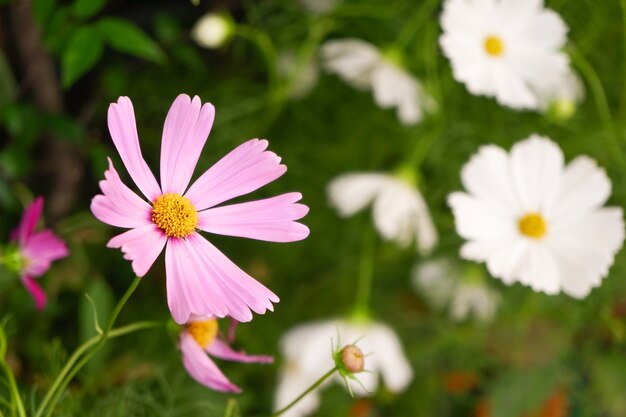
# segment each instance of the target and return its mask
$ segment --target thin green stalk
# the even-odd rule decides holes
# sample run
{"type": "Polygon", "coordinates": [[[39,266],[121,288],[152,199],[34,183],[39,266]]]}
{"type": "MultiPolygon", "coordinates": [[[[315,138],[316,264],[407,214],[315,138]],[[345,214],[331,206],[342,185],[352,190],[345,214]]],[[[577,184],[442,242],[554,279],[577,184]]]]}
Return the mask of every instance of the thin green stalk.
{"type": "Polygon", "coordinates": [[[275,417],[279,416],[291,408],[310,393],[317,388],[337,371],[339,368],[335,367],[329,371],[320,378],[290,403],[286,406],[270,415],[270,417],[275,417]]]}
{"type": "Polygon", "coordinates": [[[10,393],[13,398],[14,404],[17,409],[18,417],[26,417],[25,409],[15,379],[11,370],[3,359],[1,362],[1,365],[4,370],[8,380],[10,393]]]}
{"type": "Polygon", "coordinates": [[[268,76],[268,82],[270,91],[273,95],[278,87],[279,77],[277,62],[278,62],[275,48],[271,40],[267,34],[250,26],[239,24],[237,24],[235,34],[250,41],[258,47],[264,59],[268,76]]]}
{"type": "Polygon", "coordinates": [[[70,358],[51,386],[35,414],[35,417],[41,417],[48,406],[48,411],[47,416],[51,414],[58,399],[71,379],[82,367],[86,362],[82,361],[75,365],[82,355],[86,353],[89,349],[93,347],[93,349],[86,357],[90,358],[101,348],[112,333],[112,329],[119,314],[126,303],[141,281],[141,278],[136,277],[115,307],[108,322],[107,326],[101,334],[90,339],[81,345],[70,358]]]}
{"type": "Polygon", "coordinates": [[[593,67],[573,45],[568,48],[569,54],[574,64],[578,69],[589,85],[595,102],[598,114],[605,127],[609,132],[607,145],[613,150],[613,154],[619,164],[624,164],[626,160],[624,153],[620,145],[620,139],[612,118],[610,109],[605,91],[601,81],[598,75],[593,67]]]}
{"type": "Polygon", "coordinates": [[[356,315],[367,313],[370,300],[374,269],[375,236],[370,227],[364,229],[364,234],[363,238],[360,263],[359,264],[359,270],[356,297],[354,311],[356,315]]]}
{"type": "Polygon", "coordinates": [[[435,7],[439,4],[439,0],[429,0],[424,3],[422,7],[418,8],[413,16],[406,23],[394,43],[395,46],[400,49],[404,49],[408,45],[424,22],[428,21],[434,11],[435,7]]]}
{"type": "Polygon", "coordinates": [[[119,337],[140,330],[157,327],[161,324],[157,322],[138,322],[116,329],[111,330],[108,334],[108,338],[96,337],[98,344],[80,360],[77,364],[65,377],[60,384],[60,389],[56,392],[51,401],[51,405],[45,415],[46,417],[51,416],[54,409],[54,407],[67,387],[74,377],[92,358],[109,339],[119,337]]]}
{"type": "MultiPolygon", "coordinates": [[[[623,25],[623,32],[624,36],[623,40],[624,46],[624,69],[626,69],[626,0],[620,0],[621,7],[622,11],[623,25]]],[[[622,93],[622,101],[621,105],[626,107],[626,86],[625,86],[622,93]]]]}

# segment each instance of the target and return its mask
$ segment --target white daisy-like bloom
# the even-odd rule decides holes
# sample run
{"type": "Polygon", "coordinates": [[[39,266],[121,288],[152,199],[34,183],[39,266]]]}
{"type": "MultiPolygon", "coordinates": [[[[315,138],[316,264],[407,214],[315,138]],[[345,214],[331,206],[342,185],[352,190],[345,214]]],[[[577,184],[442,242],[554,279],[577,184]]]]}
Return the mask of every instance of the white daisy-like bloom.
{"type": "Polygon", "coordinates": [[[463,258],[485,263],[490,273],[508,285],[517,282],[547,294],[556,294],[561,291],[575,298],[584,298],[606,275],[624,241],[624,225],[622,209],[618,207],[603,207],[611,192],[611,183],[605,172],[588,156],[580,156],[565,166],[563,154],[558,145],[546,138],[535,135],[514,145],[510,153],[495,145],[483,146],[462,169],[461,180],[467,192],[454,192],[447,198],[454,214],[457,232],[468,241],[462,246],[460,254],[463,258]]]}
{"type": "Polygon", "coordinates": [[[575,113],[577,105],[582,102],[585,96],[585,92],[584,85],[580,77],[577,73],[570,69],[566,75],[559,80],[559,82],[539,95],[540,103],[540,107],[542,111],[548,112],[560,120],[567,120],[575,113]]]}
{"type": "MultiPolygon", "coordinates": [[[[365,371],[354,375],[361,383],[348,379],[349,387],[356,396],[369,396],[377,391],[380,376],[386,387],[393,392],[403,392],[413,379],[413,371],[405,355],[399,340],[392,329],[382,323],[372,322],[354,322],[336,319],[332,320],[311,322],[300,325],[287,332],[281,339],[280,347],[284,361],[280,374],[275,399],[275,409],[280,410],[308,388],[324,374],[335,366],[331,351],[336,347],[338,336],[342,345],[350,344],[358,340],[357,345],[365,354],[365,371]]],[[[318,408],[320,401],[320,388],[309,394],[288,411],[280,416],[285,417],[297,417],[309,415],[318,408]]],[[[334,382],[345,385],[344,381],[336,374],[319,388],[334,382]]]]}
{"type": "Polygon", "coordinates": [[[299,0],[299,2],[303,8],[307,11],[312,14],[318,15],[325,14],[329,12],[335,8],[338,3],[338,0],[299,0]]]}
{"type": "Polygon", "coordinates": [[[283,51],[279,54],[278,61],[278,69],[282,76],[290,82],[288,96],[293,99],[300,99],[308,95],[318,82],[319,76],[319,66],[316,58],[309,59],[305,62],[299,62],[298,57],[291,51],[283,51]]]}
{"type": "Polygon", "coordinates": [[[223,46],[226,42],[234,33],[235,28],[234,23],[228,16],[218,13],[208,13],[201,17],[196,23],[192,29],[191,34],[192,39],[201,46],[210,49],[215,49],[223,46]]]}
{"type": "Polygon", "coordinates": [[[321,47],[321,55],[323,64],[326,70],[339,76],[350,85],[361,90],[372,90],[376,104],[382,108],[396,108],[396,112],[399,119],[403,124],[411,125],[421,121],[425,112],[432,112],[436,107],[433,98],[425,92],[419,80],[382,54],[380,50],[370,43],[357,39],[341,39],[328,41],[321,47]]]}
{"type": "Polygon", "coordinates": [[[341,217],[349,217],[360,211],[370,204],[373,204],[373,221],[376,228],[383,238],[394,242],[402,247],[407,247],[416,239],[418,249],[421,254],[429,254],[438,241],[438,234],[425,201],[417,188],[404,178],[380,172],[370,173],[352,173],[342,175],[332,180],[327,189],[330,201],[341,217]]]}
{"type": "Polygon", "coordinates": [[[566,42],[567,26],[556,12],[544,8],[543,0],[446,0],[441,18],[443,33],[440,38],[440,44],[445,54],[451,61],[454,78],[463,83],[472,94],[494,97],[500,104],[518,109],[540,109],[539,94],[554,87],[568,71],[568,56],[561,50],[566,42]]]}
{"type": "Polygon", "coordinates": [[[418,262],[412,270],[411,279],[413,287],[418,293],[423,295],[434,308],[447,311],[454,322],[461,322],[473,318],[481,322],[490,322],[494,317],[500,303],[500,295],[481,282],[463,276],[460,270],[450,261],[444,258],[422,262],[418,262]]]}

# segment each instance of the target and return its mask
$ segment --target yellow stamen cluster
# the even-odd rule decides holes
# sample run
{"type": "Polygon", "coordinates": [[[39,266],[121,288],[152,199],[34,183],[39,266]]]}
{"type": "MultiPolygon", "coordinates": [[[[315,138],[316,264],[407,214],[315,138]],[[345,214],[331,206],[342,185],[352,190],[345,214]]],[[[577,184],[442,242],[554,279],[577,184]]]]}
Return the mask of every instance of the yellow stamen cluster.
{"type": "Polygon", "coordinates": [[[198,222],[197,211],[188,198],[178,194],[172,193],[168,193],[160,196],[155,199],[152,206],[152,221],[170,237],[182,238],[190,235],[194,232],[198,222]]]}
{"type": "Polygon", "coordinates": [[[186,330],[203,349],[206,349],[213,341],[217,337],[218,331],[218,324],[216,319],[210,319],[208,320],[200,321],[196,321],[191,323],[187,325],[186,330]]]}
{"type": "Polygon", "coordinates": [[[544,237],[547,232],[547,224],[544,218],[538,213],[528,213],[519,219],[518,227],[520,232],[524,235],[531,238],[538,239],[544,237]]]}
{"type": "Polygon", "coordinates": [[[484,42],[484,47],[487,53],[493,57],[497,57],[501,56],[504,52],[505,48],[504,44],[500,37],[491,35],[486,38],[484,42]]]}

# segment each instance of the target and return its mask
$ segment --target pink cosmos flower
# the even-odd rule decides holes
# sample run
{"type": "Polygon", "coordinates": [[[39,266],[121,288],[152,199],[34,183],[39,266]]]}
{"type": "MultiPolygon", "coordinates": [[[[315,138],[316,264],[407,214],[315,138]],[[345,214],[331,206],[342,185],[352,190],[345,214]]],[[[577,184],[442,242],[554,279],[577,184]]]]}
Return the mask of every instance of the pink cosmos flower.
{"type": "Polygon", "coordinates": [[[42,213],[44,201],[42,197],[38,197],[25,209],[18,227],[11,232],[11,240],[18,246],[13,254],[16,270],[20,273],[22,282],[33,298],[37,309],[42,310],[46,304],[46,296],[42,288],[35,280],[45,273],[50,267],[52,262],[68,255],[68,250],[63,240],[56,236],[51,230],[47,229],[39,232],[34,232],[42,213]]]}
{"type": "Polygon", "coordinates": [[[308,207],[297,203],[302,197],[300,193],[288,193],[262,200],[216,207],[227,200],[250,193],[280,177],[287,169],[276,154],[266,150],[268,141],[253,139],[237,147],[205,172],[188,188],[190,180],[213,123],[215,111],[210,102],[202,105],[199,98],[180,94],[171,106],[165,121],[162,139],[160,169],[161,185],[157,182],[141,154],[132,103],[127,97],[121,97],[108,108],[108,125],[113,141],[131,177],[147,201],[138,196],[122,182],[111,161],[100,186],[103,193],[92,200],[91,209],[96,218],[110,225],[132,229],[111,239],[106,246],[121,249],[137,276],[145,275],[164,248],[168,305],[175,321],[180,324],[189,322],[191,315],[217,317],[230,316],[240,322],[251,321],[253,311],[260,314],[273,309],[272,302],[279,302],[279,297],[239,268],[206,239],[198,233],[198,229],[211,233],[277,242],[300,241],[308,236],[309,228],[295,221],[307,215],[308,207]]]}
{"type": "Polygon", "coordinates": [[[207,318],[194,317],[186,326],[180,337],[180,346],[182,353],[184,366],[191,377],[199,383],[207,387],[218,391],[240,393],[241,389],[229,381],[207,354],[225,360],[249,363],[273,363],[273,357],[259,355],[253,356],[233,350],[227,341],[218,336],[218,324],[216,318],[207,318]]]}

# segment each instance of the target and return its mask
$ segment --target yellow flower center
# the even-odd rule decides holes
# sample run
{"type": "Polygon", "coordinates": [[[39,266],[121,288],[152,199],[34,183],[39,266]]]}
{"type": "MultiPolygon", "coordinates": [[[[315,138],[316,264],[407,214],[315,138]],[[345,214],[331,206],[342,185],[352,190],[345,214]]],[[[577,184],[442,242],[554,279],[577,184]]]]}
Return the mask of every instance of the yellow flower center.
{"type": "Polygon", "coordinates": [[[218,331],[218,324],[216,319],[211,319],[203,321],[196,321],[191,323],[187,325],[186,330],[203,349],[206,349],[213,341],[217,337],[218,331]]]}
{"type": "Polygon", "coordinates": [[[487,53],[493,57],[497,57],[501,56],[504,52],[505,48],[504,44],[500,37],[491,35],[485,39],[484,43],[484,47],[487,53]]]}
{"type": "Polygon", "coordinates": [[[152,206],[152,221],[170,237],[182,238],[190,235],[194,232],[198,222],[197,211],[188,198],[174,193],[168,193],[160,196],[155,199],[152,206]]]}
{"type": "Polygon", "coordinates": [[[528,237],[535,239],[539,239],[545,236],[547,232],[547,224],[544,218],[538,213],[529,213],[520,218],[518,225],[519,230],[522,234],[528,237]]]}

